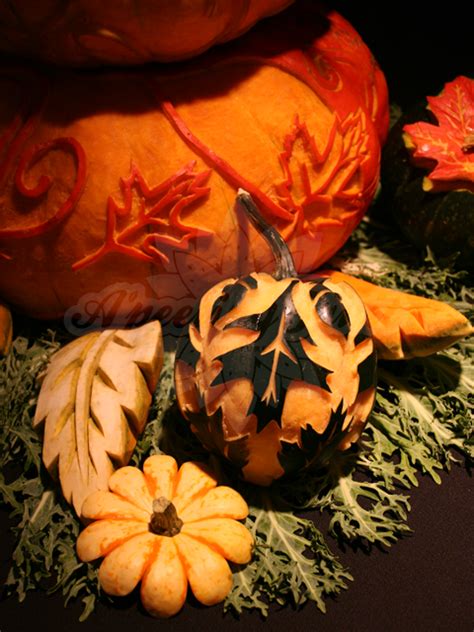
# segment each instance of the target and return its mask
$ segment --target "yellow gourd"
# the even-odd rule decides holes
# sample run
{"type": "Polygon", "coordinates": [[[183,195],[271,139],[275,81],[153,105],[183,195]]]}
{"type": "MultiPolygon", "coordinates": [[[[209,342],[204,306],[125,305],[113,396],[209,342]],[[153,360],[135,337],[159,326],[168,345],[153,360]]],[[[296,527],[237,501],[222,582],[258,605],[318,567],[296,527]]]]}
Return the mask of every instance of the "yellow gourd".
{"type": "Polygon", "coordinates": [[[186,598],[188,583],[197,600],[206,605],[214,605],[226,597],[232,586],[232,573],[226,560],[239,564],[247,563],[251,559],[253,539],[246,527],[238,521],[248,515],[248,505],[235,490],[225,486],[218,486],[215,476],[201,463],[185,462],[179,470],[176,461],[168,455],[153,455],[144,462],[143,470],[129,466],[118,469],[109,480],[109,491],[96,491],[85,499],[82,509],[84,520],[95,520],[84,529],[77,540],[77,552],[80,559],[87,562],[104,556],[99,572],[99,579],[104,592],[116,596],[128,595],[141,581],[141,599],[146,610],[155,617],[169,617],[181,610],[186,598]]]}

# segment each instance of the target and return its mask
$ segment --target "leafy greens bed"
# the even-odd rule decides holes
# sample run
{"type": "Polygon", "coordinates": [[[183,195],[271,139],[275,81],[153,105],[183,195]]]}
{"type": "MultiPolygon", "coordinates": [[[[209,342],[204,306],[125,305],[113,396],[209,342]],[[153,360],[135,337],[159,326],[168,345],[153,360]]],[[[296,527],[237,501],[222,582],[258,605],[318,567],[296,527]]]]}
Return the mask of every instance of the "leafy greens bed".
{"type": "MultiPolygon", "coordinates": [[[[358,447],[336,455],[329,468],[264,490],[233,480],[232,473],[215,462],[225,480],[237,488],[251,506],[247,524],[256,539],[254,559],[244,568],[234,569],[234,587],[223,607],[237,614],[246,609],[256,609],[267,616],[270,603],[299,605],[311,600],[324,612],[326,597],[347,587],[351,576],[332,551],[335,538],[345,541],[389,546],[409,532],[409,489],[417,484],[417,474],[427,474],[440,483],[440,470],[448,469],[453,461],[473,458],[472,432],[474,377],[472,341],[465,340],[446,351],[424,359],[379,363],[376,405],[358,447]],[[329,514],[329,526],[324,532],[306,516],[311,509],[329,514]]],[[[110,599],[100,592],[96,565],[81,563],[75,555],[75,543],[81,526],[41,464],[41,439],[31,427],[41,374],[51,354],[70,339],[61,328],[52,329],[30,321],[18,321],[13,350],[0,364],[0,489],[2,501],[9,508],[15,543],[5,590],[22,601],[30,590],[61,591],[66,603],[77,598],[83,602],[82,620],[91,615],[98,599],[110,599]]],[[[410,291],[449,302],[468,317],[473,293],[466,273],[438,267],[429,254],[421,266],[414,250],[393,238],[390,228],[373,220],[362,224],[332,265],[383,286],[410,291]]],[[[147,455],[163,451],[182,461],[208,458],[186,427],[175,406],[172,374],[173,354],[167,353],[160,383],[156,391],[149,421],[133,455],[132,464],[141,464],[147,455]]]]}

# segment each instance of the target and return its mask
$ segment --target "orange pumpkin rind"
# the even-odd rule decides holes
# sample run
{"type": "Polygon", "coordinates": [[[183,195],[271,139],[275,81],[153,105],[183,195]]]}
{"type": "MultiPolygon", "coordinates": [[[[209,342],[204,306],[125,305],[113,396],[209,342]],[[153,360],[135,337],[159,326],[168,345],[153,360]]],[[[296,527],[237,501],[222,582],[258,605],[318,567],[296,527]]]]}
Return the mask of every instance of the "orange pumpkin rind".
{"type": "Polygon", "coordinates": [[[61,65],[94,66],[105,64],[134,65],[152,61],[169,62],[198,55],[213,45],[225,42],[242,34],[262,18],[280,11],[290,4],[293,0],[232,0],[195,0],[191,2],[184,0],[150,2],[146,0],[125,0],[119,3],[109,0],[94,4],[86,0],[77,0],[62,3],[61,7],[53,8],[47,1],[34,0],[12,9],[8,2],[0,2],[0,48],[5,51],[48,61],[61,65]]]}
{"type": "Polygon", "coordinates": [[[218,49],[195,61],[169,67],[87,73],[34,68],[19,64],[0,70],[0,89],[5,96],[0,103],[0,295],[15,309],[36,318],[74,318],[92,327],[135,324],[141,315],[172,321],[186,308],[219,280],[268,267],[268,254],[252,227],[234,212],[232,202],[239,186],[250,192],[266,217],[288,241],[299,273],[315,270],[341,247],[363,216],[376,191],[379,178],[380,143],[387,131],[387,93],[383,75],[355,30],[339,14],[315,9],[312,20],[302,20],[298,11],[290,21],[277,17],[227,47],[218,49]],[[228,121],[238,133],[222,134],[222,121],[228,121]],[[268,97],[278,93],[277,103],[268,97]]]}
{"type": "Polygon", "coordinates": [[[0,356],[8,354],[11,348],[12,343],[13,331],[13,322],[11,312],[7,306],[0,302],[0,356]]]}

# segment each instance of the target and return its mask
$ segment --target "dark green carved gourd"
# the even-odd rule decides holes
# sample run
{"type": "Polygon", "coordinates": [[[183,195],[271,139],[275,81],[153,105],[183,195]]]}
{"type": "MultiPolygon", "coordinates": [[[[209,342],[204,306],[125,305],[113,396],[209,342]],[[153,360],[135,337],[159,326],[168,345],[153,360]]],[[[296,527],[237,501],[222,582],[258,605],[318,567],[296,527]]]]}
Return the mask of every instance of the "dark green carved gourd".
{"type": "Polygon", "coordinates": [[[359,437],[374,402],[376,357],[370,329],[362,300],[348,284],[322,278],[307,282],[298,279],[289,250],[280,235],[263,220],[249,195],[240,190],[237,200],[252,222],[268,241],[276,259],[275,274],[255,273],[240,279],[228,279],[212,287],[201,299],[194,319],[178,345],[175,367],[175,383],[179,407],[199,439],[211,451],[222,455],[241,470],[245,480],[266,486],[283,475],[312,465],[327,457],[332,448],[346,448],[359,437]]]}

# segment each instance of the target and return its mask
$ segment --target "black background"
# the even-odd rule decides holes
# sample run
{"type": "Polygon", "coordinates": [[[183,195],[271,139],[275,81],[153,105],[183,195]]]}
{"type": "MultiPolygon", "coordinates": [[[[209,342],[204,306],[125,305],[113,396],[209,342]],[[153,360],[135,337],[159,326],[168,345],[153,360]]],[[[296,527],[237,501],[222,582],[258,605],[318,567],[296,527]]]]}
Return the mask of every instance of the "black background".
{"type": "MultiPolygon", "coordinates": [[[[227,630],[289,630],[310,628],[316,631],[366,632],[443,631],[472,632],[474,625],[474,553],[472,545],[473,497],[471,476],[464,465],[454,465],[450,473],[442,473],[442,485],[437,485],[427,477],[419,476],[419,487],[410,492],[412,509],[408,521],[414,533],[385,551],[374,548],[371,552],[343,550],[331,539],[330,546],[352,573],[354,580],[338,598],[327,600],[327,614],[322,614],[311,602],[300,610],[272,607],[266,622],[257,614],[245,614],[238,620],[230,614],[223,616],[221,606],[205,609],[190,600],[179,615],[168,621],[154,620],[145,613],[135,599],[118,600],[113,607],[101,604],[85,623],[79,623],[80,603],[64,609],[61,595],[49,597],[42,593],[29,594],[22,605],[12,597],[0,601],[0,632],[22,632],[39,628],[51,631],[153,630],[162,629],[189,631],[223,627],[227,630]]],[[[426,2],[366,3],[341,1],[330,3],[350,21],[368,44],[386,75],[392,101],[405,108],[428,94],[438,94],[444,83],[461,74],[474,77],[473,20],[467,14],[468,3],[445,2],[440,9],[426,2]]],[[[0,512],[2,537],[0,579],[3,583],[6,576],[13,543],[9,534],[7,512],[0,512]]],[[[314,515],[317,525],[326,518],[314,515]]]]}
{"type": "Polygon", "coordinates": [[[421,1],[373,2],[358,2],[341,0],[328,3],[352,23],[371,50],[385,74],[391,100],[405,108],[426,96],[438,94],[445,83],[460,75],[474,77],[474,59],[472,25],[472,7],[469,15],[468,3],[452,2],[447,1],[437,4],[421,1]]]}

